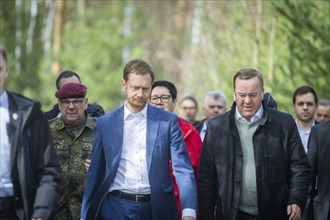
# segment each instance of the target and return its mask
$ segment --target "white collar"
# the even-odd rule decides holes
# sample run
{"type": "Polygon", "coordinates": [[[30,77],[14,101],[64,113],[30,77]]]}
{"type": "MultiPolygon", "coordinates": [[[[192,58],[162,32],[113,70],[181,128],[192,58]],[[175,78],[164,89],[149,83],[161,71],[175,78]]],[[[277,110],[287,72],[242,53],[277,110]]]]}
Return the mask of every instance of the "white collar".
{"type": "Polygon", "coordinates": [[[251,122],[248,122],[239,112],[237,108],[237,107],[236,105],[235,114],[235,119],[241,122],[242,122],[250,124],[261,118],[263,114],[264,110],[262,104],[261,106],[255,115],[251,117],[251,122]]]}
{"type": "Polygon", "coordinates": [[[141,114],[142,114],[145,118],[147,115],[148,104],[146,104],[146,105],[141,111],[137,113],[133,113],[127,108],[126,103],[125,101],[124,106],[124,120],[126,120],[128,116],[132,115],[133,116],[141,114]]]}
{"type": "Polygon", "coordinates": [[[298,123],[297,119],[295,119],[296,124],[299,132],[308,134],[309,133],[311,132],[311,127],[315,125],[315,121],[314,119],[312,125],[308,130],[304,131],[305,130],[301,129],[298,123]]]}

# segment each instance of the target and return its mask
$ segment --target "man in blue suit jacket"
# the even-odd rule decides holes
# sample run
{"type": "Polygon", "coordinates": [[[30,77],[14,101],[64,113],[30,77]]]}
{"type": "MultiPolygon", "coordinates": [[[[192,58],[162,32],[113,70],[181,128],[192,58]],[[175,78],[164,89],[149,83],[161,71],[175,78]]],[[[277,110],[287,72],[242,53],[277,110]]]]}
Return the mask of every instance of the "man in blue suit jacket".
{"type": "Polygon", "coordinates": [[[122,82],[122,88],[126,97],[125,105],[99,118],[96,124],[92,159],[88,173],[81,214],[81,218],[86,220],[103,219],[111,220],[126,219],[151,219],[163,220],[179,219],[174,190],[169,168],[169,160],[171,159],[174,172],[179,187],[182,210],[182,219],[196,219],[197,199],[194,174],[178,122],[177,117],[173,114],[154,107],[147,104],[154,78],[153,70],[145,61],[136,59],[126,64],[122,82]]]}

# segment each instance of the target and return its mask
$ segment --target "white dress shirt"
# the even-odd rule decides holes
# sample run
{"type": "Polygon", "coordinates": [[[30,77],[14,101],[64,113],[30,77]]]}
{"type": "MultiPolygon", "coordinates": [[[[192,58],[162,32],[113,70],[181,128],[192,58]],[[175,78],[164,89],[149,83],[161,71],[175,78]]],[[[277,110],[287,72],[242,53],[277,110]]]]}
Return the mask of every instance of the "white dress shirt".
{"type": "MultiPolygon", "coordinates": [[[[116,190],[119,190],[126,193],[135,194],[151,194],[148,172],[147,166],[146,151],[146,134],[147,130],[146,126],[147,116],[147,109],[148,105],[146,105],[144,109],[138,113],[135,114],[130,112],[127,108],[125,102],[124,109],[124,124],[123,145],[121,157],[116,175],[114,181],[110,187],[109,192],[116,190]]],[[[182,217],[187,216],[191,216],[196,218],[196,211],[190,208],[186,208],[182,210],[182,217]]]]}
{"type": "Polygon", "coordinates": [[[244,123],[249,124],[250,124],[261,118],[263,114],[264,110],[262,104],[261,107],[259,109],[256,114],[251,117],[251,122],[247,121],[239,112],[237,108],[236,106],[235,119],[237,120],[244,123]]]}
{"type": "Polygon", "coordinates": [[[110,191],[119,190],[126,193],[137,194],[150,194],[150,186],[148,177],[148,173],[146,155],[146,130],[147,108],[148,104],[141,112],[135,114],[130,112],[127,108],[125,103],[124,110],[124,122],[123,145],[121,157],[119,164],[118,170],[113,183],[111,187],[110,186],[110,191]]]}
{"type": "Polygon", "coordinates": [[[13,190],[13,186],[11,178],[11,145],[9,141],[7,126],[10,123],[9,110],[8,94],[4,90],[0,97],[0,197],[6,197],[11,196],[14,194],[13,190]]]}
{"type": "Polygon", "coordinates": [[[204,140],[207,128],[207,124],[206,119],[203,124],[202,128],[200,132],[200,136],[202,141],[204,140]]]}
{"type": "MultiPolygon", "coordinates": [[[[295,121],[297,126],[300,137],[306,153],[307,153],[308,149],[308,142],[311,130],[311,128],[310,128],[306,131],[302,130],[299,126],[298,121],[297,123],[297,118],[295,121]]],[[[315,121],[314,120],[312,126],[316,125],[315,124],[315,121]]]]}

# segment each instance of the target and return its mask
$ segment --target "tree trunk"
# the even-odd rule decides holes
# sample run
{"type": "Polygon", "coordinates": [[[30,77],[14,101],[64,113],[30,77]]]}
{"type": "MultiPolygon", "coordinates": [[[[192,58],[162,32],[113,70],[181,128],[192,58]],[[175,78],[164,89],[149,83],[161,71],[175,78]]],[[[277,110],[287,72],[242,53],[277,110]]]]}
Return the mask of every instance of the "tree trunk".
{"type": "Polygon", "coordinates": [[[55,2],[51,0],[47,0],[46,3],[46,8],[48,8],[48,12],[46,20],[43,34],[44,48],[44,54],[47,56],[45,57],[50,57],[51,53],[52,40],[52,36],[54,24],[55,10],[55,2]]]}
{"type": "Polygon", "coordinates": [[[22,4],[22,0],[16,0],[15,3],[15,8],[16,12],[18,15],[16,19],[15,39],[16,40],[15,49],[15,72],[18,73],[19,73],[21,69],[20,60],[21,62],[22,47],[21,49],[22,41],[22,4]]]}
{"type": "MultiPolygon", "coordinates": [[[[124,20],[123,34],[124,38],[126,38],[130,36],[132,31],[132,22],[133,10],[134,10],[131,2],[130,1],[126,3],[124,11],[124,20]]],[[[123,63],[124,63],[128,62],[130,57],[131,51],[129,46],[127,45],[128,46],[124,46],[122,50],[122,57],[123,63]]]]}
{"type": "Polygon", "coordinates": [[[61,49],[61,45],[63,33],[64,21],[65,4],[64,0],[57,0],[56,2],[55,21],[54,29],[53,42],[53,53],[54,57],[52,65],[52,72],[54,73],[58,73],[60,70],[61,69],[61,65],[58,57],[59,57],[61,49]]]}
{"type": "Polygon", "coordinates": [[[255,35],[254,47],[253,52],[253,63],[254,67],[259,68],[259,47],[260,39],[261,27],[261,23],[262,5],[262,1],[258,1],[257,4],[256,24],[255,35]]]}
{"type": "MultiPolygon", "coordinates": [[[[276,37],[277,26],[277,22],[275,17],[273,17],[272,22],[272,27],[270,35],[269,53],[268,68],[268,80],[270,83],[270,85],[272,85],[274,73],[274,60],[276,37]]],[[[269,92],[272,93],[272,87],[269,87],[269,92]]]]}

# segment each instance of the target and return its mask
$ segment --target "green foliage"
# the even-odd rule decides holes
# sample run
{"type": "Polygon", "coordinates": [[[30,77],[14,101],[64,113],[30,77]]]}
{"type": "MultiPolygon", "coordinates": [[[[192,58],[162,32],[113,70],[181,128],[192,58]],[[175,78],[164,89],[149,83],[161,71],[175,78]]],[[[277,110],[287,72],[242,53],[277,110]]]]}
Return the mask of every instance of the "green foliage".
{"type": "MultiPolygon", "coordinates": [[[[42,55],[43,57],[43,49],[41,41],[41,34],[43,18],[43,14],[41,13],[31,16],[32,14],[29,1],[22,1],[21,4],[15,5],[15,1],[2,1],[2,8],[3,12],[1,18],[1,25],[0,29],[1,35],[5,37],[1,41],[7,49],[9,54],[9,75],[7,83],[7,88],[18,92],[25,93],[38,94],[38,89],[41,82],[40,77],[38,72],[42,55]]],[[[43,3],[39,3],[37,7],[43,7],[43,3]]]]}
{"type": "Polygon", "coordinates": [[[131,49],[131,58],[143,57],[144,51],[136,40],[139,37],[137,32],[133,32],[132,36],[126,37],[123,36],[124,20],[124,10],[127,5],[124,3],[112,2],[105,4],[102,2],[96,2],[93,9],[98,12],[93,17],[85,18],[84,21],[85,25],[82,25],[81,22],[73,22],[66,27],[62,54],[60,58],[63,67],[77,71],[81,77],[82,80],[89,88],[88,92],[89,102],[99,102],[107,112],[118,107],[123,101],[123,97],[121,93],[121,89],[122,71],[123,67],[128,60],[123,60],[122,51],[126,48],[131,49]],[[77,31],[71,33],[72,28],[77,31]]]}
{"type": "MultiPolygon", "coordinates": [[[[154,68],[157,80],[162,79],[170,80],[177,86],[179,100],[185,93],[193,94],[201,104],[206,91],[219,90],[226,94],[229,105],[233,100],[232,78],[238,69],[248,67],[258,68],[263,74],[265,81],[265,90],[270,92],[279,104],[279,109],[291,112],[291,96],[296,87],[307,84],[315,88],[321,98],[329,98],[330,68],[329,36],[330,30],[329,3],[325,1],[186,1],[182,0],[168,1],[65,1],[65,12],[60,55],[46,54],[44,34],[49,24],[46,20],[51,12],[51,8],[45,0],[37,1],[38,12],[34,20],[31,15],[32,1],[26,0],[17,6],[14,1],[1,1],[0,41],[8,48],[10,75],[7,80],[6,88],[19,92],[41,101],[44,110],[48,110],[55,102],[55,82],[58,72],[52,72],[52,66],[57,60],[63,69],[69,69],[77,72],[88,89],[89,102],[99,102],[107,112],[122,104],[123,98],[121,90],[122,70],[128,59],[141,58],[147,60],[154,68]],[[31,49],[27,46],[32,32],[33,34],[31,49]],[[193,36],[200,40],[196,43],[192,43],[193,36]],[[31,24],[35,20],[35,26],[31,33],[31,24]],[[21,55],[17,56],[17,49],[21,50],[21,55]],[[200,27],[199,32],[194,32],[196,27],[200,27]],[[199,25],[195,26],[197,20],[199,25]]],[[[200,110],[199,118],[203,117],[200,110]]]]}
{"type": "Polygon", "coordinates": [[[281,79],[281,85],[282,92],[288,92],[290,95],[298,87],[302,85],[308,85],[315,88],[320,98],[330,98],[330,89],[329,85],[330,81],[330,62],[329,29],[330,25],[329,12],[330,10],[328,1],[305,1],[301,2],[289,1],[285,2],[273,2],[273,6],[281,18],[280,28],[285,35],[287,43],[287,49],[283,56],[279,57],[281,65],[279,67],[285,78],[281,79]]]}

